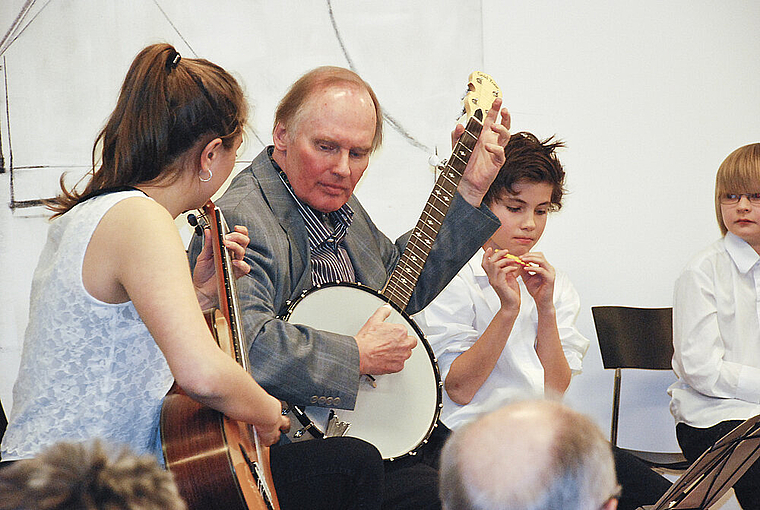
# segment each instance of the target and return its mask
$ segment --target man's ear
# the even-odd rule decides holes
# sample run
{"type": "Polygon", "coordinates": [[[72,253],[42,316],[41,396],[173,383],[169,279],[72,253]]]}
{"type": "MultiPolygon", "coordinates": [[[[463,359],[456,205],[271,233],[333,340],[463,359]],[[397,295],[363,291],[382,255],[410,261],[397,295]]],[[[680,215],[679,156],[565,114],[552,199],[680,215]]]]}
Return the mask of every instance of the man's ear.
{"type": "Polygon", "coordinates": [[[273,134],[273,139],[274,145],[276,150],[282,152],[286,152],[289,141],[289,137],[288,132],[286,128],[282,123],[283,122],[278,122],[274,129],[273,134]]]}
{"type": "Polygon", "coordinates": [[[617,498],[611,498],[602,506],[603,510],[616,510],[618,503],[618,502],[617,498]]]}
{"type": "Polygon", "coordinates": [[[214,138],[206,144],[200,154],[200,168],[204,170],[209,170],[214,162],[218,159],[220,150],[222,149],[223,145],[221,138],[214,138]]]}

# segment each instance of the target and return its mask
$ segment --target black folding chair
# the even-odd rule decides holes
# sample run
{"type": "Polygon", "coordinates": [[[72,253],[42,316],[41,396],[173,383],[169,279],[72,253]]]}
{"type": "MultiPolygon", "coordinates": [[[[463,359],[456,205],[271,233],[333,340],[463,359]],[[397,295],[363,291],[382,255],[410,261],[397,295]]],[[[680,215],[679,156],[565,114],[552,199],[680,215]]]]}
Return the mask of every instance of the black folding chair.
{"type": "MultiPolygon", "coordinates": [[[[672,308],[643,308],[616,306],[597,306],[591,308],[604,367],[604,369],[615,369],[613,395],[613,404],[610,437],[611,444],[617,445],[622,369],[672,370],[671,360],[673,355],[672,332],[672,308]]],[[[688,467],[689,463],[680,452],[660,452],[644,450],[624,449],[639,458],[650,466],[673,470],[682,470],[688,467]]]]}

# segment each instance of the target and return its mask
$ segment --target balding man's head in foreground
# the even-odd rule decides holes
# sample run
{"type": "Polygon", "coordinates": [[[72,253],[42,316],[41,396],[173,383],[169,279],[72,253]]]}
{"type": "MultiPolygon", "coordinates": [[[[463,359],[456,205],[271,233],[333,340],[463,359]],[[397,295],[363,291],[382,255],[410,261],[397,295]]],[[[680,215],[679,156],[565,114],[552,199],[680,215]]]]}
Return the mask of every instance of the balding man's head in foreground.
{"type": "Polygon", "coordinates": [[[611,448],[596,425],[586,417],[556,402],[542,400],[515,403],[488,414],[456,431],[445,446],[441,460],[440,483],[441,499],[446,510],[590,510],[595,509],[614,510],[617,505],[616,495],[618,491],[611,448]]]}

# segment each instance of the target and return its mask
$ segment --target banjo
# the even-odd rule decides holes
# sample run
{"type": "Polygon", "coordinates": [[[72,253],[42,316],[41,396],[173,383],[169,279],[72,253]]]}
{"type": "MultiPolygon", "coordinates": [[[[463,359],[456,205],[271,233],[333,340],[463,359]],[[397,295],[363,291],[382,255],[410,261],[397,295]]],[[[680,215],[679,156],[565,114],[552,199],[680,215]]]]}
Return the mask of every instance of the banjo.
{"type": "Polygon", "coordinates": [[[386,322],[405,325],[410,335],[415,336],[418,341],[403,369],[398,373],[362,377],[353,410],[333,409],[322,406],[289,406],[289,410],[303,427],[291,433],[291,439],[297,440],[346,435],[362,439],[374,445],[385,460],[393,460],[416,453],[426,443],[436,426],[442,405],[442,383],[434,353],[422,332],[405,310],[436,238],[483,126],[484,115],[501,92],[492,78],[481,71],[470,74],[464,107],[467,124],[450,157],[443,165],[430,196],[403,252],[385,287],[379,292],[361,284],[341,282],[315,286],[290,303],[282,320],[353,337],[380,306],[390,305],[392,311],[386,322]],[[342,310],[342,314],[326,313],[337,308],[342,310]]]}

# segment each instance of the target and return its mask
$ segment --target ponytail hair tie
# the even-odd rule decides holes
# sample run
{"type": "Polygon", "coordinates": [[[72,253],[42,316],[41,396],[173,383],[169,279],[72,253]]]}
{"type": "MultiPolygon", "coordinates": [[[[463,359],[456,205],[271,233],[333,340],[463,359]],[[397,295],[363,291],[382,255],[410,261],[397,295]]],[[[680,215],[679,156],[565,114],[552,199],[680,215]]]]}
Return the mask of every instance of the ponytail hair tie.
{"type": "Polygon", "coordinates": [[[167,70],[171,71],[176,68],[179,63],[181,59],[181,56],[175,49],[171,55],[167,58],[166,65],[167,70]]]}

